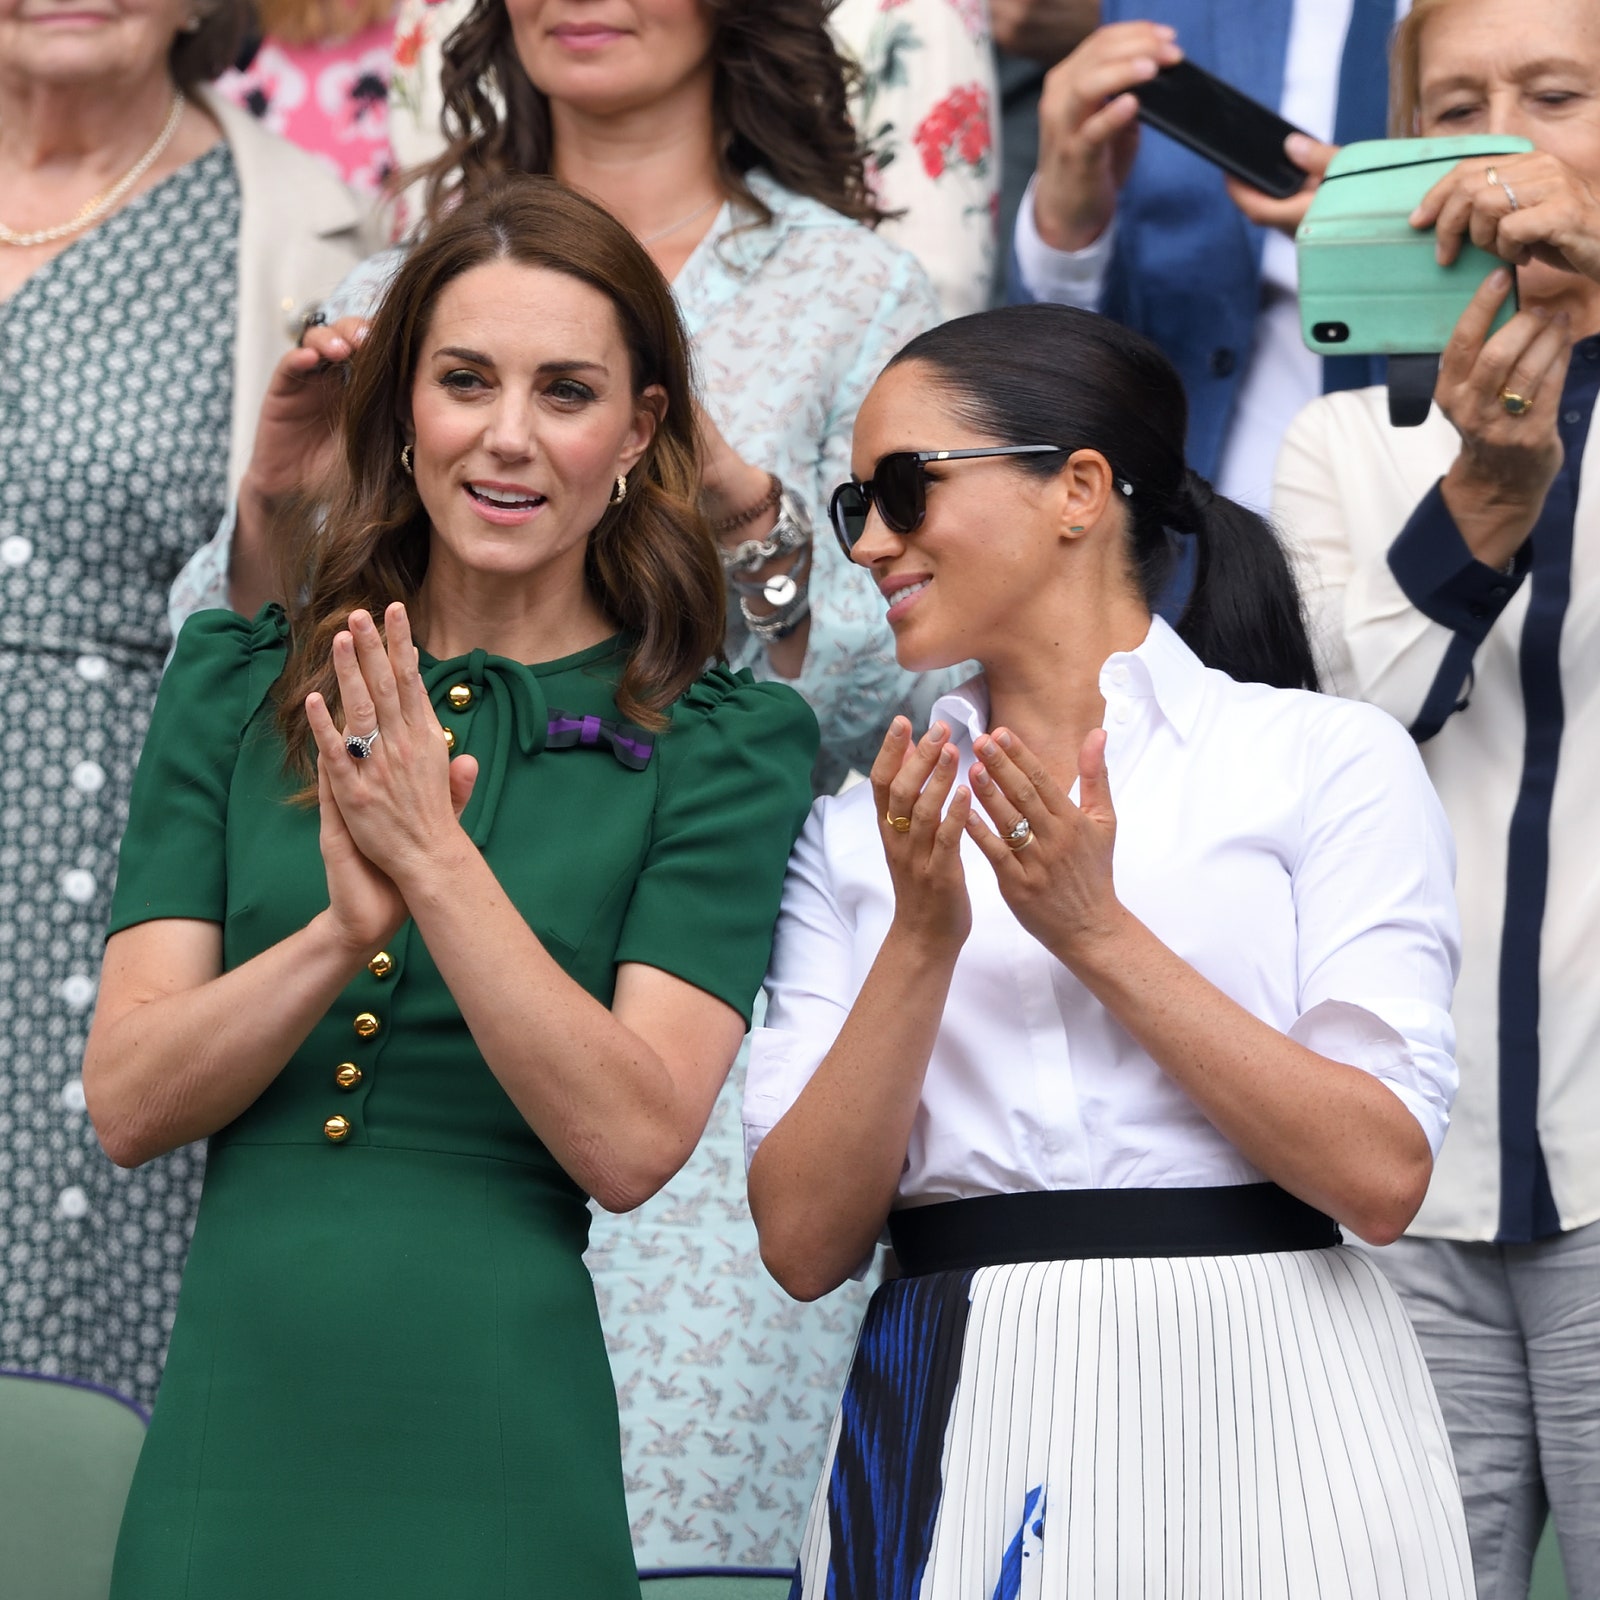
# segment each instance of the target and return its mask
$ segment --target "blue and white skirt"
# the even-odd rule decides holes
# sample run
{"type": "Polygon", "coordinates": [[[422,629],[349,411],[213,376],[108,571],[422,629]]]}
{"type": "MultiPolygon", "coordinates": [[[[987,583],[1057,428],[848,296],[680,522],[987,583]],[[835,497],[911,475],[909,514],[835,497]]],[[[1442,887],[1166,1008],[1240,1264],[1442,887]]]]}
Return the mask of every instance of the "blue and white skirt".
{"type": "Polygon", "coordinates": [[[1438,1406],[1414,1334],[1392,1289],[1362,1253],[1339,1246],[1242,1254],[1035,1261],[921,1273],[884,1284],[869,1305],[802,1543],[793,1600],[1469,1600],[1475,1593],[1459,1486],[1438,1406]]]}

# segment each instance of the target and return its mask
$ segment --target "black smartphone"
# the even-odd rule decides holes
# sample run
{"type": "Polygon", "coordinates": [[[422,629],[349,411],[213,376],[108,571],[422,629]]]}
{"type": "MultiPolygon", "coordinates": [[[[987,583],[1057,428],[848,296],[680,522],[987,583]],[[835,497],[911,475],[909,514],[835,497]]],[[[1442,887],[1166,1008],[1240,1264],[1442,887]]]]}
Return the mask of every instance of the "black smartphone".
{"type": "Polygon", "coordinates": [[[1140,119],[1244,182],[1274,198],[1285,199],[1299,191],[1308,175],[1287,158],[1283,141],[1297,129],[1274,112],[1186,59],[1163,69],[1153,79],[1132,88],[1140,103],[1140,119]]]}

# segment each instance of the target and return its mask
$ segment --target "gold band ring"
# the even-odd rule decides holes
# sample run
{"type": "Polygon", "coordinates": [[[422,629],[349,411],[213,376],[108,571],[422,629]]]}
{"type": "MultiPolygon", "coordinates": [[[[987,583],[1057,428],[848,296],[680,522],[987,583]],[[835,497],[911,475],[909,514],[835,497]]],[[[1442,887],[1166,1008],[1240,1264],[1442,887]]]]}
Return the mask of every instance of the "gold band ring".
{"type": "Polygon", "coordinates": [[[1500,187],[1505,194],[1509,203],[1509,208],[1513,213],[1520,208],[1515,194],[1509,184],[1499,176],[1495,167],[1491,165],[1485,172],[1486,180],[1490,185],[1500,187]]]}
{"type": "Polygon", "coordinates": [[[895,817],[886,810],[883,821],[895,831],[902,834],[909,832],[913,820],[909,817],[895,817]]]}
{"type": "Polygon", "coordinates": [[[1532,401],[1527,398],[1503,388],[1498,395],[1503,408],[1507,414],[1516,417],[1524,415],[1531,407],[1532,401]]]}

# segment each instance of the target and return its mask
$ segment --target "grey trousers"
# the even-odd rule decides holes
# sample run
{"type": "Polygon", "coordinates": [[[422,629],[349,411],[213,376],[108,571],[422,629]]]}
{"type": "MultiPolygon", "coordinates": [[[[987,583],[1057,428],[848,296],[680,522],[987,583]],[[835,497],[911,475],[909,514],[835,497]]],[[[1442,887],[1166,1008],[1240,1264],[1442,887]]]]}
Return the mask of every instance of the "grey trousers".
{"type": "Polygon", "coordinates": [[[1534,1552],[1548,1511],[1555,1524],[1572,1600],[1600,1600],[1600,1228],[1600,1221],[1530,1245],[1499,1245],[1407,1237],[1371,1253],[1399,1293],[1415,1326],[1437,1393],[1461,1480],[1479,1600],[1526,1600],[1534,1552]]]}

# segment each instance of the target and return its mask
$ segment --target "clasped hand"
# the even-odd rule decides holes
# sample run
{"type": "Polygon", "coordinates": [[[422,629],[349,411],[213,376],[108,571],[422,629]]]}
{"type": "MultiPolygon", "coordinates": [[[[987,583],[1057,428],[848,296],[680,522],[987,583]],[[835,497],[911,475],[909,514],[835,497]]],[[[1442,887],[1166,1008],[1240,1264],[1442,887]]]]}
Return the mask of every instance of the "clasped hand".
{"type": "Polygon", "coordinates": [[[423,686],[406,609],[397,602],[385,610],[385,639],[366,610],[351,612],[348,630],[336,635],[331,650],[345,727],[339,729],[322,694],[308,694],[305,711],[317,748],[320,837],[334,926],[353,950],[366,951],[386,941],[407,917],[405,886],[433,866],[437,852],[459,833],[458,823],[477,777],[476,759],[465,755],[450,759],[443,729],[423,686]],[[369,735],[377,732],[366,759],[355,759],[345,745],[346,735],[369,735]]]}
{"type": "Polygon", "coordinates": [[[963,833],[970,836],[993,868],[1000,892],[1020,924],[1066,966],[1118,928],[1125,914],[1114,890],[1112,866],[1116,824],[1105,761],[1105,733],[1097,728],[1087,736],[1079,756],[1080,801],[1077,805],[1017,736],[1002,728],[977,740],[977,758],[970,770],[972,789],[956,785],[959,758],[943,724],[935,722],[915,745],[906,718],[894,719],[871,772],[881,834],[896,897],[895,921],[911,935],[958,947],[970,933],[971,911],[959,846],[963,833]],[[1029,841],[1017,849],[1007,838],[1025,818],[1029,841]],[[974,793],[989,822],[974,808],[974,793]]]}

